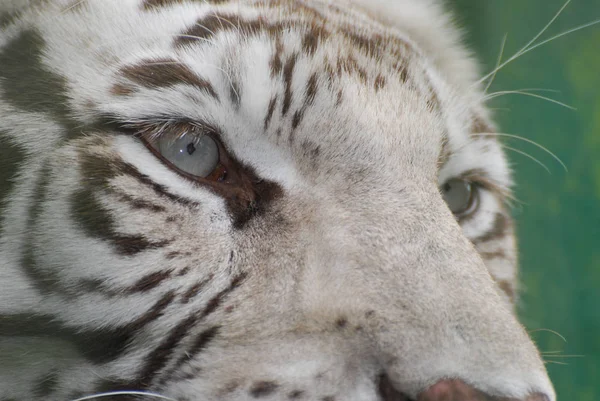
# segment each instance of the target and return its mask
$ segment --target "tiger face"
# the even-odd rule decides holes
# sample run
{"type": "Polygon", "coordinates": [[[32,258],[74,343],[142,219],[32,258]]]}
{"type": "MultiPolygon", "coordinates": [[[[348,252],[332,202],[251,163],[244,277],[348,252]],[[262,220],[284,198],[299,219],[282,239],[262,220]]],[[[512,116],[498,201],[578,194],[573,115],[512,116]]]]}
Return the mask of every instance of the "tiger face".
{"type": "Polygon", "coordinates": [[[0,202],[0,289],[0,400],[66,400],[106,392],[147,392],[178,401],[267,399],[271,400],[372,401],[510,400],[555,401],[555,395],[536,348],[512,313],[516,276],[514,233],[505,204],[510,195],[511,175],[484,104],[475,66],[436,1],[295,1],[58,0],[33,2],[24,9],[9,1],[0,31],[0,140],[4,181],[0,202]]]}

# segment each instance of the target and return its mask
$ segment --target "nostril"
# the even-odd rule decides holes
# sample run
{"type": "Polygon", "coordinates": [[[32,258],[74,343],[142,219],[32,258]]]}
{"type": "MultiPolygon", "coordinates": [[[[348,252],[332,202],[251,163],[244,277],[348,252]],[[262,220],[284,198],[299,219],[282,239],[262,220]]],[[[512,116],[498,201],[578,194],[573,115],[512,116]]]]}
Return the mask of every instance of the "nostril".
{"type": "Polygon", "coordinates": [[[378,388],[380,397],[382,401],[412,401],[407,396],[396,390],[387,376],[386,374],[379,376],[378,388]]]}
{"type": "Polygon", "coordinates": [[[459,380],[443,380],[434,385],[419,395],[417,401],[550,401],[549,397],[541,393],[537,393],[529,396],[522,400],[514,398],[491,396],[476,389],[459,380]]]}

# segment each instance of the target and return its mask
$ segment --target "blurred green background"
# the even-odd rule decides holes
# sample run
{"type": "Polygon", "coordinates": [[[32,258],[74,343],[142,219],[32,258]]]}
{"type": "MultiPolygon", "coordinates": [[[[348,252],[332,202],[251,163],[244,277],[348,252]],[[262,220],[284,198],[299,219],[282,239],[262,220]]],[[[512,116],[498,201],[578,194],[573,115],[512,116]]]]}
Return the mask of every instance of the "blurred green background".
{"type": "MultiPolygon", "coordinates": [[[[514,213],[518,226],[522,287],[519,311],[521,318],[542,351],[557,392],[559,400],[600,401],[600,24],[553,41],[519,58],[501,70],[488,92],[536,88],[553,89],[561,92],[536,92],[576,107],[575,111],[535,98],[518,95],[501,96],[489,102],[502,132],[518,135],[537,142],[554,152],[568,166],[568,173],[549,155],[529,144],[516,140],[504,141],[507,145],[532,155],[548,166],[550,173],[525,156],[509,151],[517,183],[514,213]],[[540,329],[550,329],[565,337],[566,343],[557,335],[540,329]]],[[[467,40],[483,64],[485,73],[494,68],[504,35],[508,34],[505,51],[505,59],[513,55],[542,29],[564,4],[565,0],[453,0],[460,24],[467,30],[467,40]]],[[[600,18],[600,0],[573,0],[541,39],[551,36],[600,18]]]]}

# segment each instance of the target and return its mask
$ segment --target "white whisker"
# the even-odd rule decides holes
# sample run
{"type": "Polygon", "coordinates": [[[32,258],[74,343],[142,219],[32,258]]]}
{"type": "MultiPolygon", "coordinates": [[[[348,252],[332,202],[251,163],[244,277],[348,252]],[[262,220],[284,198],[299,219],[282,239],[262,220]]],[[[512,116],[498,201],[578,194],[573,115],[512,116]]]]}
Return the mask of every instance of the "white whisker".
{"type": "Polygon", "coordinates": [[[569,355],[553,354],[541,353],[541,355],[551,356],[553,358],[583,358],[586,356],[584,355],[569,355]]]}
{"type": "Polygon", "coordinates": [[[484,100],[490,100],[497,97],[505,95],[514,94],[522,95],[537,98],[551,102],[572,110],[577,110],[576,108],[567,104],[548,97],[528,92],[524,91],[516,90],[508,90],[506,91],[499,91],[484,97],[484,100]]]}
{"type": "MultiPolygon", "coordinates": [[[[558,93],[562,93],[562,91],[561,90],[545,88],[521,88],[516,90],[520,91],[537,92],[545,92],[558,93]]],[[[498,92],[493,92],[491,93],[486,95],[486,96],[493,95],[498,92]]]]}
{"type": "Polygon", "coordinates": [[[568,172],[568,169],[564,162],[555,154],[548,149],[542,145],[532,140],[516,135],[504,133],[476,133],[472,135],[478,136],[482,136],[487,137],[485,136],[493,137],[498,136],[516,139],[529,143],[539,148],[547,153],[552,157],[559,163],[560,163],[564,170],[568,172]]]}
{"type": "Polygon", "coordinates": [[[502,144],[501,146],[505,149],[510,150],[514,152],[522,155],[534,161],[541,166],[550,174],[551,174],[551,172],[547,166],[543,163],[534,157],[523,151],[502,144]]]}
{"type": "Polygon", "coordinates": [[[213,41],[209,39],[201,37],[195,35],[183,34],[176,34],[172,36],[174,36],[179,38],[194,39],[192,40],[202,41],[211,44],[215,45],[217,44],[213,41]]]}
{"type": "Polygon", "coordinates": [[[567,35],[578,31],[595,25],[600,24],[600,19],[595,20],[583,25],[573,28],[556,35],[537,44],[531,47],[525,51],[520,55],[522,55],[531,51],[543,45],[567,35]]]}
{"type": "Polygon", "coordinates": [[[549,329],[541,328],[542,329],[537,329],[529,331],[529,333],[533,333],[542,331],[551,333],[562,339],[566,344],[567,342],[566,338],[559,333],[553,330],[549,329]]]}
{"type": "Polygon", "coordinates": [[[504,51],[507,39],[508,34],[506,33],[503,38],[499,54],[496,65],[494,71],[494,72],[484,90],[484,93],[488,93],[487,92],[491,86],[496,76],[496,74],[498,70],[499,65],[501,64],[504,51]]]}
{"type": "Polygon", "coordinates": [[[153,393],[140,391],[117,391],[111,392],[101,393],[80,398],[72,400],[70,401],[86,401],[98,399],[106,397],[124,395],[135,395],[142,396],[150,398],[160,399],[170,401],[178,401],[168,397],[153,393]]]}
{"type": "Polygon", "coordinates": [[[545,360],[544,363],[547,364],[551,364],[564,365],[568,365],[567,363],[555,361],[545,360]]]}
{"type": "Polygon", "coordinates": [[[73,9],[81,5],[87,1],[88,0],[81,0],[67,7],[60,12],[59,16],[64,14],[73,9]]]}
{"type": "MultiPolygon", "coordinates": [[[[535,41],[542,35],[546,32],[548,28],[552,25],[561,14],[571,1],[572,0],[567,0],[554,16],[538,34],[532,39],[523,47],[512,56],[504,62],[495,68],[490,72],[477,81],[476,84],[480,84],[494,75],[500,70],[513,61],[530,51],[534,48],[539,47],[539,44],[534,45],[535,41]]],[[[583,29],[581,26],[577,29],[583,29]]],[[[542,44],[547,42],[545,40],[542,44]]]]}

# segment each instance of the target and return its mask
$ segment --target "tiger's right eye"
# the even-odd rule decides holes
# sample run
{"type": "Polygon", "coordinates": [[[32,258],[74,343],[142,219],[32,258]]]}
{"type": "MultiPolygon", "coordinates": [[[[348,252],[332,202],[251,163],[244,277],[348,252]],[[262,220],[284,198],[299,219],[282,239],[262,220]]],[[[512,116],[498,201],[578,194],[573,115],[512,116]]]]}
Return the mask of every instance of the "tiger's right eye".
{"type": "Polygon", "coordinates": [[[165,137],[158,140],[155,146],[162,157],[180,171],[194,177],[205,178],[209,177],[219,165],[219,147],[214,139],[205,134],[199,136],[187,134],[185,134],[175,139],[165,137]]]}

